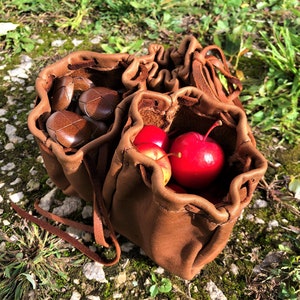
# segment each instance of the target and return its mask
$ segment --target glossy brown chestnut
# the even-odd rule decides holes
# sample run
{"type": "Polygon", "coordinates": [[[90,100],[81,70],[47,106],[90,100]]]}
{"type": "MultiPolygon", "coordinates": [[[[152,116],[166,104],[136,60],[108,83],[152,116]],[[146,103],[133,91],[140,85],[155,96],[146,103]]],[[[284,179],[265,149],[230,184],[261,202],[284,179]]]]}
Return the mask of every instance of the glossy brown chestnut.
{"type": "Polygon", "coordinates": [[[90,123],[81,116],[73,112],[64,110],[55,112],[49,117],[46,123],[46,127],[49,134],[52,139],[60,144],[65,147],[70,148],[74,148],[82,145],[89,141],[91,136],[92,131],[90,123]]]}
{"type": "Polygon", "coordinates": [[[91,139],[94,139],[99,137],[103,135],[108,132],[108,127],[105,122],[101,121],[98,121],[91,118],[87,116],[83,116],[83,118],[87,120],[91,126],[92,131],[91,134],[91,139]]]}
{"type": "Polygon", "coordinates": [[[71,102],[73,96],[74,90],[74,82],[72,77],[70,76],[62,76],[64,77],[57,78],[55,79],[53,87],[53,91],[52,96],[50,99],[51,107],[53,111],[58,111],[67,109],[71,102]]]}
{"type": "Polygon", "coordinates": [[[114,111],[120,100],[118,92],[114,90],[108,88],[102,87],[93,87],[88,90],[82,93],[79,99],[79,106],[83,113],[89,117],[95,120],[107,120],[112,117],[114,111]]]}

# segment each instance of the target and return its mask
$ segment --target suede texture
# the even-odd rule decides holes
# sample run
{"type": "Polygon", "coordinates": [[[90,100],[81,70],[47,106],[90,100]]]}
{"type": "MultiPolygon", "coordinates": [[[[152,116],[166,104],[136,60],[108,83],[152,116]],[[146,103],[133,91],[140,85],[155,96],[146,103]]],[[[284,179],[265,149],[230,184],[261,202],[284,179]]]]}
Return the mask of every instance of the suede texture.
{"type": "Polygon", "coordinates": [[[136,93],[131,103],[126,125],[112,161],[111,167],[106,177],[103,189],[103,196],[109,213],[110,219],[115,230],[143,249],[145,253],[166,270],[183,278],[189,280],[198,274],[205,264],[213,260],[223,249],[228,241],[231,231],[241,212],[249,203],[259,180],[263,175],[267,167],[265,159],[254,146],[249,136],[246,116],[242,110],[236,106],[213,101],[204,93],[193,87],[186,87],[168,95],[150,91],[144,91],[136,93]],[[213,132],[212,137],[223,147],[226,158],[226,163],[222,173],[212,185],[203,190],[189,190],[185,193],[177,193],[163,185],[163,176],[160,166],[152,159],[137,151],[133,143],[135,137],[144,125],[152,124],[160,127],[168,133],[174,132],[178,135],[191,130],[204,134],[212,122],[221,119],[224,124],[213,132]]]}
{"type": "MultiPolygon", "coordinates": [[[[94,218],[93,230],[96,242],[106,247],[114,246],[117,256],[109,262],[99,259],[85,247],[73,245],[91,258],[107,265],[117,263],[120,257],[120,248],[115,233],[119,233],[143,249],[148,256],[168,271],[185,279],[192,279],[222,251],[229,239],[233,227],[242,211],[249,203],[260,178],[265,174],[267,162],[258,150],[239,97],[242,87],[241,82],[232,75],[222,50],[215,45],[204,47],[192,36],[186,36],[177,48],[151,44],[147,54],[141,56],[126,54],[106,54],[89,51],[76,51],[44,68],[36,79],[37,96],[35,106],[28,116],[28,127],[36,139],[49,176],[57,187],[67,195],[74,195],[93,204],[94,218]],[[221,119],[224,124],[210,135],[222,146],[227,161],[222,173],[212,185],[201,191],[189,190],[183,194],[176,193],[163,185],[162,171],[155,161],[139,153],[133,145],[134,138],[144,125],[151,124],[160,127],[173,137],[189,131],[205,133],[216,119],[221,119]],[[65,141],[68,134],[67,126],[61,129],[59,139],[57,133],[59,123],[54,122],[53,132],[47,131],[47,119],[57,111],[69,110],[88,120],[91,116],[84,116],[79,104],[80,95],[92,87],[101,87],[114,90],[120,97],[112,115],[104,125],[100,136],[85,136],[82,131],[75,137],[79,139],[78,146],[64,147],[60,141],[65,141]]],[[[38,212],[51,219],[69,223],[37,208],[38,212]]],[[[56,234],[65,238],[59,231],[50,229],[56,234]]],[[[76,131],[75,121],[69,127],[76,131]]],[[[50,228],[39,222],[40,227],[50,228]]],[[[92,125],[97,126],[97,119],[92,125]]]]}

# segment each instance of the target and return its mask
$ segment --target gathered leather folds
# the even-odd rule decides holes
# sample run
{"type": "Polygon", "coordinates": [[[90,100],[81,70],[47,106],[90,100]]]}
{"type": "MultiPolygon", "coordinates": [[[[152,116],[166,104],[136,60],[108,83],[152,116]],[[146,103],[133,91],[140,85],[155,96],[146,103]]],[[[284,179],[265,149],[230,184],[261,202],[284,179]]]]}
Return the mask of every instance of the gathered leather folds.
{"type": "Polygon", "coordinates": [[[193,36],[186,36],[178,47],[164,47],[158,44],[151,44],[146,55],[106,54],[88,51],[77,51],[46,67],[40,72],[36,81],[37,101],[28,118],[28,127],[36,139],[49,176],[58,188],[68,195],[74,195],[93,204],[94,220],[93,227],[56,216],[40,208],[37,201],[35,205],[37,212],[52,220],[94,233],[96,243],[105,247],[114,247],[115,257],[107,260],[99,257],[83,244],[71,239],[65,232],[41,219],[30,215],[12,203],[13,208],[22,216],[65,239],[92,259],[107,265],[118,263],[121,253],[116,233],[121,234],[144,250],[147,255],[166,270],[185,279],[191,279],[199,273],[201,269],[222,251],[242,210],[249,204],[258,182],[265,173],[267,166],[266,160],[256,148],[255,140],[239,97],[242,87],[241,82],[231,74],[222,50],[214,45],[203,47],[193,36]],[[138,151],[132,142],[144,125],[157,125],[173,138],[183,133],[194,131],[204,134],[216,120],[221,120],[223,125],[213,131],[212,136],[221,146],[225,155],[225,166],[216,181],[205,189],[188,189],[183,193],[178,193],[164,185],[163,173],[158,163],[138,151]]]}
{"type": "Polygon", "coordinates": [[[110,169],[106,177],[103,189],[103,194],[113,227],[117,231],[142,248],[148,256],[167,270],[186,279],[192,279],[201,269],[204,265],[211,261],[222,251],[228,240],[232,229],[243,208],[248,205],[257,184],[266,169],[265,159],[253,145],[247,131],[247,120],[245,114],[239,107],[219,102],[213,102],[206,94],[194,87],[184,87],[168,95],[150,91],[142,91],[135,94],[131,103],[126,124],[119,144],[115,152],[110,169]],[[197,131],[203,134],[214,121],[220,119],[224,124],[215,132],[214,139],[223,147],[226,157],[226,165],[223,172],[210,188],[200,191],[188,191],[184,193],[177,193],[163,184],[163,176],[160,166],[152,159],[138,152],[133,142],[136,135],[144,125],[157,125],[168,133],[174,132],[178,134],[192,130],[197,131]]]}

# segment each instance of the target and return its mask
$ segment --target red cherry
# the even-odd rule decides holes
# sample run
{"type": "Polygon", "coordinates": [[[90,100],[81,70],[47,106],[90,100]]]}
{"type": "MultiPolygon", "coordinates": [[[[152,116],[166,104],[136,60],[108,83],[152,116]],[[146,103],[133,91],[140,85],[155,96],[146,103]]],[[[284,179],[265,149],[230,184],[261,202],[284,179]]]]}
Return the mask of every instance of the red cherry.
{"type": "Polygon", "coordinates": [[[170,152],[175,153],[180,153],[180,156],[170,156],[170,160],[172,169],[172,175],[177,182],[184,187],[191,188],[204,188],[214,181],[222,170],[224,163],[224,153],[220,145],[212,139],[208,137],[208,134],[217,126],[223,125],[221,121],[219,121],[214,123],[205,136],[204,136],[197,132],[189,132],[181,135],[176,138],[171,146],[170,152]]]}
{"type": "Polygon", "coordinates": [[[155,144],[151,143],[142,143],[144,144],[140,144],[136,145],[136,149],[140,152],[156,161],[161,168],[163,173],[164,185],[166,185],[169,181],[171,177],[171,165],[168,156],[164,150],[160,147],[155,144]]]}
{"type": "Polygon", "coordinates": [[[134,140],[134,145],[136,145],[146,143],[151,143],[155,144],[163,149],[164,151],[168,151],[169,145],[169,139],[165,131],[162,129],[154,125],[145,125],[141,130],[136,136],[134,140]]]}

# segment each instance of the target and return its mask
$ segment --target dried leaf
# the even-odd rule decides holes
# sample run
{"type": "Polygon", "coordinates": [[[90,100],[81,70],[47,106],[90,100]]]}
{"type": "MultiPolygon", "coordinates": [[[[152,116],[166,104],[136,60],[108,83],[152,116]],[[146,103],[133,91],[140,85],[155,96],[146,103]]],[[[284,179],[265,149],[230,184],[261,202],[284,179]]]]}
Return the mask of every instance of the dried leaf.
{"type": "Polygon", "coordinates": [[[239,70],[236,70],[236,75],[238,78],[238,79],[242,81],[246,79],[245,78],[243,71],[239,70]]]}
{"type": "Polygon", "coordinates": [[[290,182],[288,188],[293,194],[294,192],[294,196],[296,199],[300,199],[300,179],[295,179],[297,178],[292,177],[290,182]]]}

